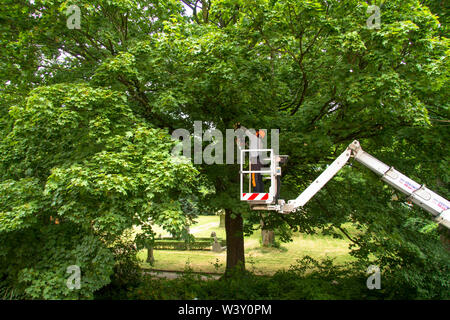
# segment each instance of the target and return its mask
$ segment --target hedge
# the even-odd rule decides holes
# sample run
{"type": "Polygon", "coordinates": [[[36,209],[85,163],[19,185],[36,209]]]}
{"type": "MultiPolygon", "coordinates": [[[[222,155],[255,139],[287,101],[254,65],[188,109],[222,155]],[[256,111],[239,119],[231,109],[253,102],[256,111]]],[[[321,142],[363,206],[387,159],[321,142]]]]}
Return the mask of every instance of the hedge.
{"type": "MultiPolygon", "coordinates": [[[[157,239],[154,243],[153,248],[159,250],[210,250],[212,245],[214,241],[212,238],[196,238],[194,242],[187,243],[183,240],[179,240],[171,238],[163,238],[161,239],[157,239]]],[[[226,246],[226,240],[218,239],[222,246],[226,246]]]]}

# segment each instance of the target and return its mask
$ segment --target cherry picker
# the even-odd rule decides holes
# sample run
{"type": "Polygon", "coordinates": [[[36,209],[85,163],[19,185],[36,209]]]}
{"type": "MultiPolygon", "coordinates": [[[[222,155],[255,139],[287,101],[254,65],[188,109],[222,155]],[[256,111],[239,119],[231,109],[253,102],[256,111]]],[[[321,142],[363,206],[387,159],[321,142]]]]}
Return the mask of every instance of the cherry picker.
{"type": "Polygon", "coordinates": [[[424,185],[419,184],[398,171],[393,167],[389,166],[362,150],[359,142],[355,140],[347,147],[345,151],[318,176],[296,199],[286,202],[282,199],[278,199],[279,195],[281,170],[280,165],[287,160],[287,156],[280,155],[276,155],[272,149],[253,149],[241,150],[240,173],[240,199],[249,203],[252,210],[270,210],[285,214],[295,212],[303,207],[328,181],[332,179],[345,164],[352,158],[367,167],[381,177],[382,180],[407,196],[409,200],[432,214],[436,222],[450,229],[450,202],[429,189],[424,185]],[[259,173],[265,176],[270,182],[269,193],[257,193],[251,192],[251,185],[248,186],[248,192],[244,192],[244,176],[259,173]],[[267,161],[271,164],[258,170],[252,170],[251,165],[249,170],[244,170],[245,159],[245,155],[251,152],[255,152],[268,154],[267,161]]]}

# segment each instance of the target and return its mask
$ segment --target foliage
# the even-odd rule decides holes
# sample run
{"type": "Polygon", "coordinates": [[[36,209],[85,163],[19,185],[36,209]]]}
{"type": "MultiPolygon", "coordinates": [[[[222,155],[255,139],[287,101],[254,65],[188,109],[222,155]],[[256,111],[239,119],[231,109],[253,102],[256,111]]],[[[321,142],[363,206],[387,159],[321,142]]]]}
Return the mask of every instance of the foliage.
{"type": "Polygon", "coordinates": [[[141,269],[136,255],[137,251],[133,238],[129,231],[126,231],[122,236],[115,241],[110,246],[114,255],[115,260],[111,280],[107,285],[101,288],[94,293],[94,298],[109,299],[113,299],[118,297],[130,288],[137,286],[142,282],[143,278],[141,269]]]}
{"type": "Polygon", "coordinates": [[[342,268],[334,266],[330,260],[320,263],[306,256],[294,267],[288,271],[279,272],[272,276],[257,276],[248,271],[230,272],[227,277],[217,280],[201,281],[198,275],[188,271],[178,278],[173,280],[168,280],[148,277],[128,294],[127,298],[134,299],[186,299],[215,300],[219,299],[232,300],[265,300],[280,299],[293,300],[308,299],[312,300],[339,299],[383,298],[383,296],[368,290],[365,283],[365,278],[361,273],[357,273],[349,268],[342,268]],[[312,268],[315,268],[311,273],[312,268]]]}
{"type": "Polygon", "coordinates": [[[178,279],[170,280],[147,276],[142,282],[127,293],[126,298],[133,299],[157,300],[162,299],[172,300],[176,299],[225,300],[316,300],[322,300],[401,299],[448,299],[448,290],[437,290],[420,292],[412,288],[416,285],[411,282],[412,278],[406,279],[398,274],[387,272],[381,272],[381,290],[369,290],[366,285],[367,278],[366,269],[356,265],[337,266],[329,259],[319,262],[307,256],[301,259],[287,271],[280,271],[272,276],[257,276],[248,271],[230,272],[227,277],[216,280],[201,280],[199,275],[187,269],[178,279]]]}
{"type": "MultiPolygon", "coordinates": [[[[189,202],[208,203],[208,211],[228,210],[230,220],[244,218],[244,230],[226,230],[230,234],[250,233],[252,223],[261,218],[236,198],[239,188],[237,165],[197,165],[169,155],[174,143],[167,132],[176,128],[192,129],[195,120],[224,131],[240,123],[248,127],[281,129],[280,152],[291,156],[284,171],[282,198],[293,199],[354,139],[359,139],[366,150],[449,198],[449,157],[441,146],[448,142],[449,78],[447,12],[433,1],[401,0],[383,2],[381,29],[367,29],[367,1],[220,0],[186,1],[193,9],[193,17],[184,16],[180,1],[134,1],[116,0],[74,1],[82,10],[81,30],[66,28],[68,0],[6,1],[0,10],[0,139],[0,287],[28,298],[85,298],[107,283],[115,262],[109,246],[133,225],[140,225],[144,232],[135,239],[139,248],[154,240],[151,223],[160,224],[171,233],[189,239],[186,228],[199,212],[189,202]],[[67,292],[62,281],[67,263],[82,263],[84,278],[81,292],[67,292]],[[211,190],[203,196],[193,195],[200,188],[211,190]],[[101,263],[88,260],[97,255],[101,263]]],[[[290,239],[285,226],[311,234],[318,228],[337,237],[349,236],[342,224],[353,222],[361,234],[351,240],[354,255],[363,262],[373,259],[398,279],[411,279],[411,296],[435,297],[448,289],[447,269],[449,257],[438,242],[438,230],[425,225],[428,218],[421,210],[403,208],[402,201],[392,201],[392,193],[367,172],[346,169],[297,215],[265,217],[265,225],[280,230],[284,242],[290,239]]],[[[227,267],[244,262],[242,235],[227,250],[236,258],[227,267]]]]}
{"type": "Polygon", "coordinates": [[[192,194],[196,171],[189,163],[176,161],[170,155],[173,144],[168,134],[162,130],[149,128],[128,109],[125,96],[111,90],[94,88],[84,85],[60,85],[41,87],[32,92],[24,107],[14,107],[10,113],[15,125],[0,145],[3,156],[1,163],[2,185],[0,189],[1,253],[2,277],[7,284],[14,287],[23,283],[23,290],[29,298],[91,298],[93,292],[108,283],[114,264],[113,253],[107,247],[133,225],[153,219],[175,234],[184,230],[185,221],[178,204],[173,201],[180,194],[192,194]],[[64,281],[67,266],[76,264],[82,269],[82,290],[69,292],[64,281]]]}

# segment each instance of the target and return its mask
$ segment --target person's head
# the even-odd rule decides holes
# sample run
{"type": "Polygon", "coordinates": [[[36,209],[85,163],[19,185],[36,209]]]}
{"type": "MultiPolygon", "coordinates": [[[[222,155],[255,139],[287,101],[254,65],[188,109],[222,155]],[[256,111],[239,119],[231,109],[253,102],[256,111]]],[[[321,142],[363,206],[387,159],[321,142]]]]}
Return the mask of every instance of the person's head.
{"type": "Polygon", "coordinates": [[[259,130],[259,128],[256,132],[256,136],[262,139],[265,137],[265,131],[263,130],[259,130]]]}

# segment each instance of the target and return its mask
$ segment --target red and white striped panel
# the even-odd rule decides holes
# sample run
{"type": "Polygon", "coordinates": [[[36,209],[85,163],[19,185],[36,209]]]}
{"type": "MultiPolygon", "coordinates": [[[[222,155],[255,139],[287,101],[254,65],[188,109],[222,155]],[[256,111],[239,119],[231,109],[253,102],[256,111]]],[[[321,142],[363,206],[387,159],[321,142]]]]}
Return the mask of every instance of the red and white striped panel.
{"type": "Polygon", "coordinates": [[[242,200],[249,201],[264,201],[269,199],[269,193],[243,193],[242,196],[242,200]]]}

